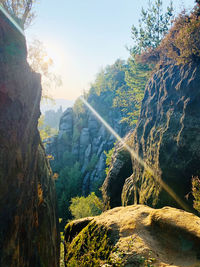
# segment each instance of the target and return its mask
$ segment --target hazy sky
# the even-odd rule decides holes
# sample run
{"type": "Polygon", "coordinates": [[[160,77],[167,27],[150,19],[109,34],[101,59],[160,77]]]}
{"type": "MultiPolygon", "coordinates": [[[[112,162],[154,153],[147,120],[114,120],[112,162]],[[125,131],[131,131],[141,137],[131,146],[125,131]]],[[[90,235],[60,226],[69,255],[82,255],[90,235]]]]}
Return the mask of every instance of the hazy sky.
{"type": "MultiPolygon", "coordinates": [[[[96,75],[100,69],[108,64],[113,64],[117,58],[127,59],[128,53],[125,46],[130,46],[134,43],[131,38],[131,25],[137,25],[142,5],[145,9],[149,0],[56,0],[40,0],[36,7],[36,12],[37,16],[32,26],[26,32],[27,40],[38,39],[44,43],[49,55],[54,61],[54,69],[61,77],[63,81],[62,87],[55,89],[50,92],[55,98],[63,98],[73,100],[79,96],[84,89],[88,89],[90,85],[94,80],[96,75]]],[[[187,8],[192,8],[194,5],[194,0],[173,0],[177,13],[183,5],[187,8]]],[[[165,6],[169,4],[170,0],[163,0],[165,6]]]]}

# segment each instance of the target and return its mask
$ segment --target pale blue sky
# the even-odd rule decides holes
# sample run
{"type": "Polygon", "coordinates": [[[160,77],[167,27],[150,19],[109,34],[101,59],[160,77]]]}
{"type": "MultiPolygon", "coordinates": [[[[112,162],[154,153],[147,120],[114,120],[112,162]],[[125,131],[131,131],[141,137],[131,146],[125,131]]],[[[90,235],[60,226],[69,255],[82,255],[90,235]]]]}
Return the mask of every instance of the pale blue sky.
{"type": "MultiPolygon", "coordinates": [[[[40,39],[45,45],[49,54],[54,59],[55,71],[62,77],[63,83],[62,88],[52,89],[50,93],[57,98],[74,99],[78,97],[84,89],[88,89],[91,82],[94,81],[96,73],[108,64],[114,63],[117,58],[127,59],[128,53],[125,47],[133,44],[131,37],[131,25],[137,25],[142,5],[145,9],[149,0],[56,0],[40,0],[36,7],[37,16],[32,26],[26,31],[27,39],[40,39]]],[[[180,11],[182,5],[191,9],[194,5],[194,0],[173,0],[176,11],[180,11]]],[[[169,0],[163,0],[165,6],[171,1],[169,0]]]]}

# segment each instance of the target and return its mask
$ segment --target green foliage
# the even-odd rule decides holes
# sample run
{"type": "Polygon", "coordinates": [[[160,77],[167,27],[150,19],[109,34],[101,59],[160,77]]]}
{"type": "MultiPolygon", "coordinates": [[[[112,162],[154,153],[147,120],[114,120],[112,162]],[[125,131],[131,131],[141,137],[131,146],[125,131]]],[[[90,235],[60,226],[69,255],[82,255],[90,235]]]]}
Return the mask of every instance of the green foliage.
{"type": "Polygon", "coordinates": [[[40,134],[41,140],[44,141],[46,139],[51,137],[52,136],[56,135],[58,133],[57,129],[53,128],[48,125],[45,125],[45,121],[44,123],[45,118],[44,115],[41,115],[41,116],[38,121],[38,127],[40,134]]]}
{"type": "Polygon", "coordinates": [[[119,107],[125,115],[122,120],[122,122],[127,122],[131,126],[135,126],[139,117],[140,113],[141,105],[144,94],[145,86],[147,82],[151,72],[154,67],[155,66],[151,64],[157,59],[157,54],[152,52],[158,47],[163,38],[168,31],[171,24],[171,20],[173,15],[173,10],[172,1],[167,8],[167,12],[163,12],[163,5],[162,0],[155,0],[155,2],[149,1],[149,5],[146,11],[142,8],[138,29],[134,25],[132,28],[132,37],[135,43],[135,44],[130,50],[132,56],[128,59],[127,66],[125,73],[125,86],[118,88],[116,95],[113,102],[115,107],[119,107]]]}
{"type": "Polygon", "coordinates": [[[121,112],[120,108],[117,107],[113,105],[113,99],[114,99],[116,95],[116,91],[121,87],[126,85],[125,78],[125,76],[126,62],[122,60],[118,59],[113,65],[109,65],[99,73],[97,75],[95,82],[92,84],[88,94],[88,101],[103,118],[109,123],[113,122],[112,121],[111,114],[107,111],[114,112],[121,112]]]}
{"type": "MultiPolygon", "coordinates": [[[[101,96],[105,95],[103,101],[99,101],[99,97],[93,97],[91,103],[100,114],[109,122],[110,118],[108,118],[108,109],[112,108],[114,112],[120,112],[122,116],[121,122],[131,126],[135,125],[139,116],[140,112],[141,102],[143,98],[145,85],[148,79],[150,70],[153,69],[149,65],[137,63],[133,55],[127,62],[121,60],[117,60],[113,65],[107,67],[98,74],[95,82],[92,86],[90,90],[90,96],[92,95],[101,96]]],[[[89,96],[89,101],[91,98],[89,96]]]]}
{"type": "Polygon", "coordinates": [[[125,73],[125,79],[126,85],[119,88],[116,92],[116,96],[113,101],[113,105],[116,107],[120,107],[121,111],[123,112],[124,116],[122,120],[123,121],[127,122],[130,126],[134,126],[136,124],[140,114],[140,112],[142,100],[144,96],[144,90],[150,74],[150,71],[153,69],[147,64],[145,64],[137,63],[133,54],[133,56],[128,59],[127,65],[125,73]]]}
{"type": "Polygon", "coordinates": [[[85,197],[81,196],[82,197],[76,197],[71,199],[71,204],[69,208],[74,219],[77,219],[86,217],[99,215],[102,212],[103,208],[103,204],[101,200],[96,196],[94,192],[92,192],[89,196],[85,197]]]}
{"type": "Polygon", "coordinates": [[[154,267],[153,263],[157,260],[153,257],[151,257],[151,252],[149,252],[149,256],[147,257],[143,257],[145,256],[138,257],[138,261],[141,266],[146,267],[154,267]]]}
{"type": "Polygon", "coordinates": [[[116,107],[118,106],[113,105],[113,100],[116,96],[117,90],[122,87],[126,86],[125,75],[125,71],[127,67],[126,62],[122,60],[118,59],[113,65],[108,66],[98,74],[96,79],[94,83],[92,85],[89,93],[90,97],[87,99],[89,100],[91,105],[96,109],[106,121],[110,123],[111,119],[108,113],[109,110],[115,112],[121,112],[120,108],[116,107]]]}
{"type": "Polygon", "coordinates": [[[91,85],[90,93],[94,94],[95,92],[99,97],[101,93],[104,92],[110,91],[111,92],[115,92],[117,88],[123,86],[121,85],[125,84],[124,79],[124,67],[126,64],[124,60],[122,60],[118,59],[113,65],[109,65],[104,69],[100,71],[97,75],[95,82],[91,85]]]}
{"type": "Polygon", "coordinates": [[[67,166],[61,170],[59,178],[64,180],[64,186],[65,192],[69,199],[74,196],[77,195],[78,192],[80,192],[81,186],[81,178],[80,163],[76,162],[75,164],[70,167],[67,166]]]}
{"type": "Polygon", "coordinates": [[[75,102],[73,106],[73,110],[76,115],[79,116],[83,113],[85,113],[85,106],[79,97],[75,102]]]}
{"type": "Polygon", "coordinates": [[[171,22],[173,14],[173,9],[172,2],[171,0],[170,4],[165,12],[163,12],[163,7],[162,9],[163,4],[162,0],[155,0],[155,2],[149,1],[149,5],[146,11],[142,8],[140,17],[139,22],[139,26],[138,28],[133,25],[132,28],[132,37],[135,43],[135,44],[132,49],[131,49],[134,54],[139,54],[149,48],[157,48],[164,36],[168,31],[169,27],[171,24],[171,22]]]}
{"type": "Polygon", "coordinates": [[[115,147],[113,147],[113,148],[108,151],[109,152],[104,151],[104,152],[106,156],[106,167],[107,165],[106,171],[105,169],[106,175],[107,175],[109,171],[109,168],[112,162],[112,157],[115,150],[115,147]]]}
{"type": "Polygon", "coordinates": [[[82,186],[82,176],[80,168],[80,163],[76,162],[72,164],[68,161],[64,168],[62,167],[59,173],[59,177],[57,181],[56,182],[56,190],[58,198],[58,209],[59,217],[63,219],[62,224],[61,222],[61,227],[65,227],[64,226],[69,218],[71,218],[71,215],[69,211],[70,202],[71,198],[82,195],[81,194],[82,186]]]}
{"type": "Polygon", "coordinates": [[[194,199],[194,203],[193,205],[195,209],[199,212],[200,212],[200,179],[197,177],[193,177],[192,180],[192,193],[194,197],[195,201],[194,199]]]}
{"type": "Polygon", "coordinates": [[[65,267],[64,260],[64,236],[62,231],[60,234],[60,241],[61,239],[60,246],[60,265],[58,266],[62,267],[65,267]]]}

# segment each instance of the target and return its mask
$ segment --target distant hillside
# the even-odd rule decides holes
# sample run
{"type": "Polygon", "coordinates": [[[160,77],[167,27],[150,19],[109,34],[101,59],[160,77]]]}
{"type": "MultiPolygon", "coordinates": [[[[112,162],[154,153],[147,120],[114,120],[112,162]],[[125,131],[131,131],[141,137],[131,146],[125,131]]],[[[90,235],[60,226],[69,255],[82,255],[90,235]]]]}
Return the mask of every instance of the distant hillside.
{"type": "Polygon", "coordinates": [[[61,99],[55,99],[52,101],[42,101],[40,105],[41,112],[43,115],[46,111],[51,110],[57,111],[60,107],[61,106],[63,111],[64,110],[68,108],[68,107],[72,107],[74,102],[73,100],[61,99]]]}
{"type": "Polygon", "coordinates": [[[45,111],[44,118],[44,126],[49,127],[56,129],[60,128],[59,127],[59,125],[60,119],[63,113],[62,106],[60,106],[60,107],[57,111],[53,110],[49,110],[45,111]]]}

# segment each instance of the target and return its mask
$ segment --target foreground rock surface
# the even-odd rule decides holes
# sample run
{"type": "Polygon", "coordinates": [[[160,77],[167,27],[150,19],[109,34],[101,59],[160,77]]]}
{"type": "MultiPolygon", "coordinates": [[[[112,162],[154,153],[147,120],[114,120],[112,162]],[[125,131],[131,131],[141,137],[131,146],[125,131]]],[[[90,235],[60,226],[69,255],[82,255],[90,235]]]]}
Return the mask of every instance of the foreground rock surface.
{"type": "Polygon", "coordinates": [[[200,266],[200,218],[190,213],[177,209],[169,207],[165,207],[161,209],[155,209],[142,205],[135,205],[131,206],[115,208],[104,213],[99,216],[91,218],[87,218],[71,222],[65,228],[65,265],[70,267],[72,263],[82,266],[151,266],[196,267],[200,266]]]}
{"type": "MultiPolygon", "coordinates": [[[[162,179],[173,191],[174,195],[178,196],[184,205],[192,206],[191,194],[188,194],[191,190],[191,182],[192,176],[200,176],[200,137],[199,133],[200,129],[200,67],[196,65],[175,66],[173,63],[163,67],[154,74],[147,84],[141,110],[141,114],[136,128],[127,141],[127,142],[141,159],[158,174],[158,179],[162,179]],[[185,195],[189,195],[189,199],[186,199],[185,195]]],[[[153,176],[151,176],[134,157],[132,160],[132,175],[125,179],[124,183],[119,190],[123,205],[132,204],[147,204],[158,208],[166,205],[180,207],[163,189],[153,176]]],[[[114,162],[103,186],[104,198],[107,203],[109,202],[111,207],[115,207],[118,200],[113,191],[112,173],[116,173],[120,180],[124,180],[120,175],[121,170],[114,159],[114,162]]],[[[125,162],[120,166],[125,167],[125,162]]]]}
{"type": "Polygon", "coordinates": [[[38,119],[40,115],[40,111],[39,107],[41,95],[41,90],[40,75],[32,72],[26,61],[26,46],[24,38],[6,19],[0,12],[0,15],[0,109],[0,267],[55,267],[59,266],[59,238],[55,209],[55,190],[50,168],[40,141],[39,133],[37,129],[38,119]]]}

